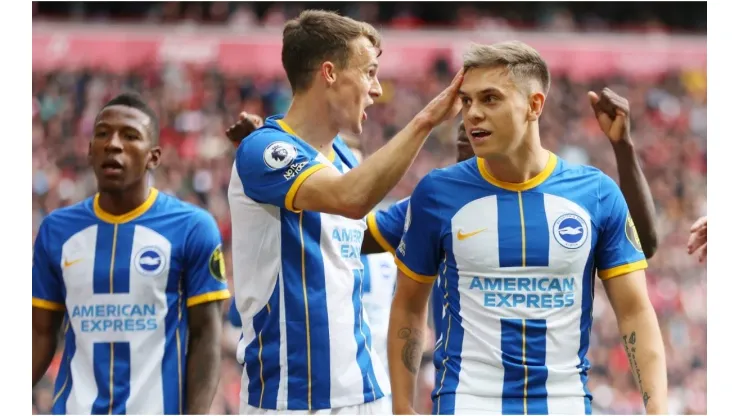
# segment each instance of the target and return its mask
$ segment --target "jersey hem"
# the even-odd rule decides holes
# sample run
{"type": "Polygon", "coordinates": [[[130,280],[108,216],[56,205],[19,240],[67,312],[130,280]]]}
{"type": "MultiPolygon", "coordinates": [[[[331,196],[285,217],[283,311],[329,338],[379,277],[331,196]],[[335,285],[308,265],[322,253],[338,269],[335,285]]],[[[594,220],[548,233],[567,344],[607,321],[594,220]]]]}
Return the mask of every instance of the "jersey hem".
{"type": "Polygon", "coordinates": [[[648,265],[646,260],[643,259],[636,262],[629,263],[615,267],[598,271],[599,278],[603,280],[607,280],[616,277],[621,276],[634,271],[647,269],[648,265]]]}
{"type": "Polygon", "coordinates": [[[397,257],[395,257],[395,262],[399,269],[411,279],[421,283],[427,284],[431,284],[436,280],[437,276],[428,276],[419,274],[414,272],[410,269],[397,257]]]}
{"type": "Polygon", "coordinates": [[[311,175],[322,169],[327,167],[326,165],[319,163],[309,168],[305,171],[300,174],[294,181],[287,193],[285,199],[285,208],[292,212],[297,213],[301,212],[301,210],[297,210],[294,206],[294,200],[297,193],[299,189],[305,180],[311,175]]]}
{"type": "Polygon", "coordinates": [[[370,212],[367,217],[367,222],[368,228],[371,234],[378,244],[385,250],[390,253],[395,253],[395,250],[390,244],[383,236],[378,227],[375,212],[370,212]]]}
{"type": "Polygon", "coordinates": [[[191,307],[199,304],[221,300],[229,299],[231,297],[230,293],[228,289],[224,289],[194,296],[188,299],[186,303],[187,307],[191,307]]]}
{"type": "Polygon", "coordinates": [[[32,297],[32,306],[43,309],[53,311],[57,311],[61,312],[66,310],[65,305],[59,303],[46,300],[34,297],[32,297]]]}

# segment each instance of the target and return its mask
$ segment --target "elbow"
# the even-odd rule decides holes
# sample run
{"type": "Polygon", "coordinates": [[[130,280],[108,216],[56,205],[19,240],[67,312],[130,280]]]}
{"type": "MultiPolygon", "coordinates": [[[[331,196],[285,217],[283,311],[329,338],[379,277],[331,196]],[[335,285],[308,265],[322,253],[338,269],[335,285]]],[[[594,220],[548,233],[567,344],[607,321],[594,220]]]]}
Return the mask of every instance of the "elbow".
{"type": "Polygon", "coordinates": [[[644,241],[641,241],[642,246],[644,255],[647,259],[651,259],[655,254],[657,252],[658,246],[657,236],[655,232],[651,232],[644,241]]]}
{"type": "Polygon", "coordinates": [[[362,220],[374,208],[369,199],[366,195],[362,195],[355,192],[342,193],[346,196],[340,201],[340,212],[342,216],[356,220],[362,220]]]}

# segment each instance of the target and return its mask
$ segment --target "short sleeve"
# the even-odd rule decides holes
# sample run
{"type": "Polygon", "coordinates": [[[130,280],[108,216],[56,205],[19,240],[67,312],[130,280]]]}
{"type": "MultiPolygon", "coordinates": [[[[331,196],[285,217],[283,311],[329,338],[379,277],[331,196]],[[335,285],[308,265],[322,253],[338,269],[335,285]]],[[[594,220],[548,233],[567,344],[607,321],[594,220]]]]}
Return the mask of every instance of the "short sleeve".
{"type": "Polygon", "coordinates": [[[409,198],[405,198],[393,204],[386,210],[380,210],[370,213],[367,217],[367,223],[369,231],[373,237],[383,249],[391,253],[395,253],[397,247],[400,242],[402,236],[406,213],[409,201],[409,198]]]}
{"type": "Polygon", "coordinates": [[[596,265],[600,279],[607,279],[619,276],[638,270],[647,269],[647,264],[634,223],[629,212],[625,199],[618,186],[612,179],[604,175],[600,189],[599,210],[599,233],[596,250],[596,265]]]}
{"type": "Polygon", "coordinates": [[[185,293],[188,307],[208,302],[227,299],[231,297],[228,289],[225,271],[225,262],[223,256],[221,237],[216,223],[212,216],[206,212],[198,210],[194,212],[191,226],[186,238],[184,257],[185,267],[184,266],[185,293]]]}
{"type": "Polygon", "coordinates": [[[438,205],[434,197],[433,174],[428,174],[419,183],[413,192],[408,203],[404,224],[404,233],[396,251],[396,263],[400,270],[413,279],[423,283],[433,283],[436,278],[441,257],[441,235],[442,223],[439,213],[438,205]]]}
{"type": "Polygon", "coordinates": [[[42,222],[34,244],[32,271],[32,306],[40,308],[55,311],[64,311],[65,307],[64,290],[59,261],[55,262],[48,249],[52,245],[48,221],[48,218],[42,222]]]}
{"type": "Polygon", "coordinates": [[[256,201],[273,205],[295,212],[299,212],[293,204],[296,193],[302,184],[310,175],[327,166],[316,159],[317,151],[302,144],[286,133],[270,128],[261,128],[245,139],[236,154],[236,168],[244,189],[245,194],[256,201]]]}

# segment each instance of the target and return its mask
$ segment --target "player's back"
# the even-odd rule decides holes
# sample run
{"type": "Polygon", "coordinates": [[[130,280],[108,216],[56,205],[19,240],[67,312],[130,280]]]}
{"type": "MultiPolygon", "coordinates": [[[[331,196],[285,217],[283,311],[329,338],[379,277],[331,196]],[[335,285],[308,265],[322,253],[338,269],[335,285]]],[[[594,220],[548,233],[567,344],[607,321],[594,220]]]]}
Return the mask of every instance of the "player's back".
{"type": "MultiPolygon", "coordinates": [[[[595,270],[603,278],[646,267],[644,259],[635,238],[619,240],[617,234],[629,235],[629,217],[614,201],[619,190],[613,181],[595,168],[569,165],[552,155],[545,171],[523,184],[508,184],[498,181],[488,173],[482,160],[474,159],[434,172],[422,181],[424,189],[433,189],[433,198],[440,220],[438,233],[443,257],[440,285],[444,299],[441,339],[435,357],[438,368],[434,397],[436,413],[468,412],[536,414],[590,413],[590,395],[585,385],[589,364],[587,359],[595,270]]],[[[414,250],[417,245],[413,235],[399,245],[402,262],[407,250],[414,250]]]]}
{"type": "Polygon", "coordinates": [[[229,200],[233,226],[234,278],[236,304],[243,324],[243,337],[239,343],[238,359],[246,364],[242,384],[242,400],[249,405],[257,408],[302,410],[333,408],[369,402],[383,397],[389,382],[379,359],[372,348],[371,335],[362,306],[363,266],[359,254],[366,222],[323,213],[295,210],[291,203],[298,188],[307,175],[321,168],[335,169],[343,174],[356,165],[355,158],[339,138],[334,141],[332,161],[300,139],[277,117],[270,117],[264,126],[242,141],[237,153],[229,189],[229,200]],[[259,159],[247,160],[259,148],[259,159]]]}
{"type": "Polygon", "coordinates": [[[55,388],[55,399],[52,411],[56,414],[178,414],[183,412],[186,353],[188,325],[186,308],[200,303],[230,297],[225,282],[219,234],[213,218],[203,210],[152,189],[149,198],[142,206],[124,215],[114,216],[99,209],[96,197],[53,212],[42,222],[34,249],[33,305],[42,308],[64,311],[64,350],[55,388]]]}

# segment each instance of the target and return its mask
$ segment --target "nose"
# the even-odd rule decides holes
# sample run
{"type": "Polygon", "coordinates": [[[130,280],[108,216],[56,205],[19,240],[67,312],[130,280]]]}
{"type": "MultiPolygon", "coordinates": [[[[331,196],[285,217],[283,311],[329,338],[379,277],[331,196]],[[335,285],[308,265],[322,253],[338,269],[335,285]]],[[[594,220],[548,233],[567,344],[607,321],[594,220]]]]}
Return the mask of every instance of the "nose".
{"type": "Polygon", "coordinates": [[[481,107],[474,102],[466,109],[468,110],[463,113],[464,118],[471,122],[472,124],[476,124],[483,120],[484,116],[481,107]]]}
{"type": "Polygon", "coordinates": [[[376,77],[370,89],[369,95],[373,98],[375,99],[381,97],[383,93],[382,87],[378,79],[376,77]]]}
{"type": "Polygon", "coordinates": [[[115,131],[106,142],[105,147],[105,151],[122,151],[123,147],[123,141],[118,131],[115,131]]]}

